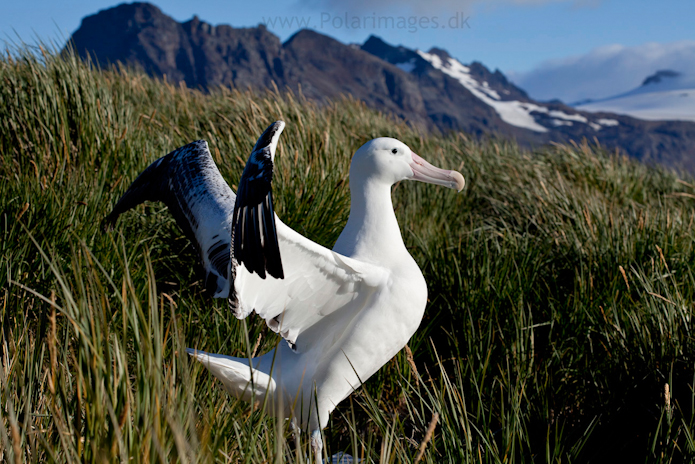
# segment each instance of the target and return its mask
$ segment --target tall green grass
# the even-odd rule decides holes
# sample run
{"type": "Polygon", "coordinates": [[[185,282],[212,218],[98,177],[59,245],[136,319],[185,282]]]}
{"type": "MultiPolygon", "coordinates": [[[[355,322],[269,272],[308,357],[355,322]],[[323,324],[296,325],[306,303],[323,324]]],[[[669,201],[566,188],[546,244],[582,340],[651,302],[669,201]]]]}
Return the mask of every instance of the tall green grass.
{"type": "Polygon", "coordinates": [[[234,186],[257,136],[276,118],[288,122],[279,146],[275,182],[278,213],[288,225],[325,246],[332,246],[349,214],[348,170],[352,152],[376,136],[395,136],[435,164],[461,170],[469,183],[463,193],[407,181],[394,188],[394,202],[405,242],[423,270],[429,287],[429,304],[421,328],[409,343],[409,352],[399,354],[337,409],[324,433],[328,456],[342,451],[370,462],[684,462],[695,457],[695,350],[691,320],[695,301],[694,182],[632,161],[591,144],[542,147],[530,152],[502,139],[476,140],[461,133],[425,135],[350,98],[318,105],[288,91],[258,93],[220,88],[206,94],[122,68],[100,70],[70,54],[37,53],[17,48],[0,60],[0,457],[9,462],[303,462],[310,453],[305,435],[295,440],[289,426],[229,397],[200,364],[192,363],[185,354],[185,346],[238,356],[271,348],[279,340],[255,317],[241,323],[204,290],[195,252],[161,204],[144,205],[122,217],[114,232],[103,232],[98,224],[128,185],[151,161],[192,140],[206,138],[224,177],[234,186]]]}

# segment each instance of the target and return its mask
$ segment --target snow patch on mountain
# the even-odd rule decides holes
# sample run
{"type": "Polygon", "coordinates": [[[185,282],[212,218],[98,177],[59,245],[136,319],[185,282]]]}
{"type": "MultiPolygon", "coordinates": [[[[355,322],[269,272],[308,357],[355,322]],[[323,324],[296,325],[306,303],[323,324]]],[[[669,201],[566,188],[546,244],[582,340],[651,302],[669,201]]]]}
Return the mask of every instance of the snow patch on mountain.
{"type": "Polygon", "coordinates": [[[482,85],[470,75],[470,69],[462,64],[457,60],[449,57],[445,64],[439,56],[418,50],[417,53],[434,67],[457,80],[475,96],[490,106],[493,107],[503,120],[509,124],[539,132],[547,132],[548,129],[537,123],[530,112],[542,108],[537,105],[518,101],[501,101],[499,94],[488,86],[482,85]]]}
{"type": "Polygon", "coordinates": [[[548,115],[554,118],[560,119],[568,121],[572,121],[584,123],[588,123],[588,119],[582,115],[578,114],[568,114],[562,111],[556,110],[548,111],[548,115]]]}
{"type": "Polygon", "coordinates": [[[695,121],[695,77],[685,75],[669,70],[662,70],[646,78],[641,86],[628,92],[609,98],[575,106],[580,110],[592,112],[609,112],[627,115],[641,119],[650,120],[684,120],[695,121]]]}
{"type": "Polygon", "coordinates": [[[611,126],[615,126],[619,125],[619,122],[617,120],[613,119],[598,119],[598,121],[597,122],[602,125],[609,127],[611,126]]]}
{"type": "MultiPolygon", "coordinates": [[[[587,124],[597,131],[606,126],[617,125],[618,121],[605,119],[591,122],[584,116],[580,114],[571,114],[558,110],[551,110],[547,107],[533,103],[514,100],[502,100],[498,92],[491,88],[487,82],[478,82],[470,73],[470,68],[462,64],[456,59],[449,57],[444,61],[439,55],[416,50],[420,57],[429,62],[432,66],[457,80],[475,96],[495,110],[500,116],[502,120],[511,125],[539,132],[548,132],[548,128],[538,123],[532,113],[546,114],[550,119],[550,124],[556,127],[561,126],[572,126],[575,122],[587,124]]],[[[407,63],[397,65],[405,70],[402,66],[407,63]]]]}

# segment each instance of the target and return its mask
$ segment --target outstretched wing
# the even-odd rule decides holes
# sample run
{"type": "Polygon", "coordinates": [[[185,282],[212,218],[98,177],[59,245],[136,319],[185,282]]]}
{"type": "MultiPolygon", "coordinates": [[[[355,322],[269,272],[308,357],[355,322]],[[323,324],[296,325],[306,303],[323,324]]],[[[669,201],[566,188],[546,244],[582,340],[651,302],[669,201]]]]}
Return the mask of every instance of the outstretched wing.
{"type": "Polygon", "coordinates": [[[221,175],[209,151],[207,143],[202,139],[184,146],[155,161],[139,175],[118,202],[111,213],[105,219],[106,225],[113,226],[119,215],[145,201],[161,201],[166,204],[179,226],[199,251],[201,261],[206,271],[206,288],[217,297],[227,297],[229,290],[228,275],[229,271],[232,215],[236,197],[221,175]]]}
{"type": "Polygon", "coordinates": [[[262,278],[266,278],[266,272],[273,277],[283,279],[282,263],[275,226],[271,185],[273,174],[273,165],[275,152],[279,137],[286,124],[282,121],[276,121],[267,128],[258,140],[251,154],[240,179],[234,211],[233,228],[233,255],[237,262],[243,263],[249,272],[256,273],[262,278]]]}
{"type": "Polygon", "coordinates": [[[360,311],[387,280],[387,271],[380,267],[350,259],[325,248],[302,236],[281,222],[273,212],[272,191],[271,186],[275,148],[285,123],[280,121],[271,125],[258,140],[240,181],[233,217],[233,249],[229,280],[234,282],[229,294],[230,307],[238,318],[243,318],[254,311],[266,320],[269,327],[281,335],[296,350],[304,350],[301,334],[318,326],[330,316],[332,321],[344,323],[360,311]]]}

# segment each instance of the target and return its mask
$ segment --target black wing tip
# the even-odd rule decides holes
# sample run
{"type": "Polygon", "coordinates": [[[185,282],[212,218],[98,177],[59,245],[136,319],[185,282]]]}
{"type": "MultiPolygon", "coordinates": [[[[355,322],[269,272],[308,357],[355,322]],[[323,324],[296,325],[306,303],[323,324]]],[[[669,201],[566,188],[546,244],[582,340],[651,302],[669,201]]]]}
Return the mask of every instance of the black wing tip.
{"type": "Polygon", "coordinates": [[[269,191],[260,205],[260,215],[256,204],[242,208],[240,215],[235,215],[233,229],[235,230],[233,248],[236,258],[251,274],[256,273],[261,279],[265,279],[267,275],[277,279],[284,279],[284,274],[275,221],[275,217],[272,198],[272,191],[269,191]]]}
{"type": "Polygon", "coordinates": [[[259,138],[255,146],[253,152],[270,146],[273,148],[277,141],[285,126],[285,122],[281,120],[278,120],[269,125],[263,133],[259,138]]]}
{"type": "Polygon", "coordinates": [[[266,200],[262,205],[262,219],[264,239],[266,246],[266,251],[264,256],[265,260],[265,266],[268,274],[277,279],[284,279],[284,274],[275,221],[275,217],[272,192],[272,189],[268,194],[266,200]]]}
{"type": "Polygon", "coordinates": [[[268,267],[267,270],[268,274],[272,277],[278,279],[284,279],[284,273],[281,262],[278,262],[279,265],[276,267],[268,267]]]}
{"type": "Polygon", "coordinates": [[[284,121],[276,121],[269,126],[259,138],[244,170],[237,193],[232,229],[234,231],[232,249],[235,257],[251,274],[256,273],[264,280],[267,274],[277,279],[283,279],[284,275],[277,237],[272,196],[272,177],[274,152],[281,133],[285,126],[284,121]],[[257,152],[263,151],[262,156],[258,159],[257,152]],[[260,211],[256,208],[260,205],[260,211]]]}

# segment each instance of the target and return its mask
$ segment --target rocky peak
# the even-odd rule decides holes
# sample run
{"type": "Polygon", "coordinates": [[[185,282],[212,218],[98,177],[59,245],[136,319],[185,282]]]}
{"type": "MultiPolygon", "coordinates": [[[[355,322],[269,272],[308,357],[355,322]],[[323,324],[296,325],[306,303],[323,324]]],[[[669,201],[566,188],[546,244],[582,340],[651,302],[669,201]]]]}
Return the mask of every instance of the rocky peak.
{"type": "Polygon", "coordinates": [[[407,62],[418,57],[418,55],[413,51],[402,46],[394,46],[387,43],[377,36],[371,35],[360,48],[365,51],[386,61],[393,64],[397,64],[407,62]]]}
{"type": "Polygon", "coordinates": [[[442,62],[446,62],[451,56],[446,50],[436,47],[432,47],[427,53],[438,56],[442,61],[442,62]]]}

